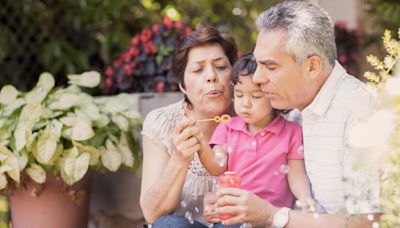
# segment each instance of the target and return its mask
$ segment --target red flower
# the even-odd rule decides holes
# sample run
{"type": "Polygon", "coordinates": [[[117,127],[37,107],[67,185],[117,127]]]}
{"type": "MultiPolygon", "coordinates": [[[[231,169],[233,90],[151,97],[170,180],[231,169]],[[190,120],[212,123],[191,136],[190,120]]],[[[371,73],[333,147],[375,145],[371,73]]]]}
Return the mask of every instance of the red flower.
{"type": "Polygon", "coordinates": [[[107,78],[104,83],[104,86],[106,90],[110,90],[112,86],[112,79],[111,78],[107,78]]]}
{"type": "Polygon", "coordinates": [[[106,68],[105,74],[108,78],[111,77],[112,77],[113,71],[111,67],[110,66],[106,68]]]}
{"type": "Polygon", "coordinates": [[[186,27],[185,27],[184,31],[184,35],[187,35],[192,32],[192,28],[188,26],[186,27]]]}
{"type": "Polygon", "coordinates": [[[152,27],[153,32],[156,34],[160,33],[159,32],[159,25],[158,24],[154,24],[152,27]]]}
{"type": "Polygon", "coordinates": [[[136,35],[132,38],[131,43],[133,46],[137,46],[138,45],[140,40],[139,41],[139,37],[140,36],[136,35]]]}
{"type": "Polygon", "coordinates": [[[157,52],[157,48],[156,47],[152,42],[149,42],[145,44],[144,49],[145,53],[150,54],[155,54],[157,52]]]}
{"type": "Polygon", "coordinates": [[[131,56],[129,52],[123,55],[123,59],[125,62],[129,62],[131,60],[132,56],[132,54],[131,56]]]}
{"type": "Polygon", "coordinates": [[[123,70],[126,74],[130,76],[130,74],[131,76],[133,72],[130,66],[130,65],[127,64],[123,66],[123,70]]]}
{"type": "Polygon", "coordinates": [[[160,81],[156,84],[155,88],[156,92],[160,92],[158,93],[164,92],[165,86],[164,82],[160,81]]]}
{"type": "Polygon", "coordinates": [[[345,21],[337,21],[336,24],[337,27],[342,29],[346,29],[347,31],[347,22],[345,21]]]}
{"type": "Polygon", "coordinates": [[[177,30],[181,30],[183,28],[183,24],[182,20],[177,20],[179,21],[175,22],[175,29],[177,30]]]}
{"type": "Polygon", "coordinates": [[[137,61],[135,61],[131,63],[130,66],[132,70],[136,68],[139,64],[139,62],[137,61]]]}
{"type": "Polygon", "coordinates": [[[121,63],[122,62],[121,59],[118,59],[114,61],[113,64],[114,67],[118,67],[121,63]]]}
{"type": "Polygon", "coordinates": [[[140,35],[140,40],[144,43],[145,43],[151,39],[153,34],[151,30],[147,28],[143,30],[140,35]]]}
{"type": "Polygon", "coordinates": [[[163,25],[169,29],[172,29],[173,27],[173,23],[169,17],[165,16],[163,19],[163,25]]]}
{"type": "Polygon", "coordinates": [[[138,56],[140,52],[139,52],[138,48],[134,47],[132,47],[129,49],[129,53],[130,55],[136,57],[134,56],[138,56]]]}

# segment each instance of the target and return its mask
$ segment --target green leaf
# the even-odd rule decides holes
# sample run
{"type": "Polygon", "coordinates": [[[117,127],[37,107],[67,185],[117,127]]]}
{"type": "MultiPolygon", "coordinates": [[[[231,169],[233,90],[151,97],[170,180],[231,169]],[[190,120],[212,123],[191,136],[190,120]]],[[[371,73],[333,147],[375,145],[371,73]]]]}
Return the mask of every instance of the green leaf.
{"type": "Polygon", "coordinates": [[[113,143],[109,140],[107,140],[106,143],[106,149],[103,149],[101,156],[101,160],[104,167],[111,171],[117,171],[120,166],[122,162],[122,158],[121,155],[113,143]]]}
{"type": "Polygon", "coordinates": [[[76,94],[70,93],[63,93],[53,102],[49,105],[49,108],[53,110],[67,110],[71,108],[80,104],[80,96],[76,94]]]}
{"type": "Polygon", "coordinates": [[[91,157],[89,153],[88,152],[84,152],[79,155],[75,161],[74,174],[74,180],[75,182],[80,180],[83,178],[87,171],[89,167],[90,157],[91,157]]]}
{"type": "Polygon", "coordinates": [[[0,104],[7,105],[11,104],[16,100],[18,95],[19,95],[19,92],[14,86],[10,85],[5,85],[7,86],[3,86],[0,92],[0,104]]]}
{"type": "Polygon", "coordinates": [[[55,81],[52,75],[48,73],[42,73],[39,78],[39,80],[35,87],[31,91],[26,94],[25,98],[27,103],[41,103],[45,98],[50,90],[54,87],[55,83],[55,81]]]}
{"type": "Polygon", "coordinates": [[[4,173],[1,173],[0,176],[0,190],[4,189],[7,185],[8,184],[6,176],[5,177],[4,173]]]}
{"type": "Polygon", "coordinates": [[[15,111],[20,108],[24,105],[25,105],[26,101],[24,99],[20,98],[18,98],[12,103],[6,106],[5,107],[3,111],[3,116],[7,117],[11,116],[14,112],[15,111]]]}
{"type": "Polygon", "coordinates": [[[96,148],[92,146],[87,145],[83,145],[79,143],[75,142],[74,145],[78,148],[81,153],[86,153],[86,152],[90,154],[90,165],[96,165],[98,162],[99,161],[101,152],[96,148]]]}
{"type": "Polygon", "coordinates": [[[84,87],[93,88],[98,86],[100,82],[101,77],[99,73],[95,71],[88,71],[90,72],[85,72],[82,74],[74,74],[68,75],[69,83],[70,84],[84,87]]]}
{"type": "Polygon", "coordinates": [[[112,120],[122,131],[127,132],[129,129],[129,123],[127,119],[121,115],[116,115],[112,117],[112,120]]]}
{"type": "Polygon", "coordinates": [[[77,141],[84,141],[89,139],[93,137],[94,136],[94,132],[89,121],[81,118],[75,118],[72,120],[73,124],[71,128],[66,128],[63,132],[63,136],[71,139],[77,141]]]}
{"type": "Polygon", "coordinates": [[[134,159],[133,154],[129,147],[127,139],[125,135],[126,134],[121,134],[120,142],[117,145],[117,147],[120,153],[121,153],[122,161],[123,164],[128,167],[133,168],[134,163],[134,159]]]}
{"type": "Polygon", "coordinates": [[[46,178],[46,173],[44,169],[39,165],[35,164],[31,164],[26,170],[26,172],[30,178],[34,181],[39,184],[43,184],[45,182],[46,178]]]}

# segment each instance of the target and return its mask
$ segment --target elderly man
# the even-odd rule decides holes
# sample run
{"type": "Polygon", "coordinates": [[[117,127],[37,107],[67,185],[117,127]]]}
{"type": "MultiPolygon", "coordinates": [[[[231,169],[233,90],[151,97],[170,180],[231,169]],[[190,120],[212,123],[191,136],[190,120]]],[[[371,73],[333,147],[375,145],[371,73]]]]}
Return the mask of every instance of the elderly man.
{"type": "Polygon", "coordinates": [[[311,183],[313,195],[318,204],[317,213],[307,213],[284,208],[278,208],[260,199],[252,193],[239,189],[228,188],[218,190],[217,212],[238,214],[238,216],[222,222],[226,224],[250,223],[254,225],[281,227],[371,227],[371,224],[379,219],[379,178],[377,172],[353,168],[357,162],[353,152],[347,146],[348,131],[357,120],[372,111],[373,97],[368,93],[364,84],[346,72],[336,60],[336,48],[332,21],[324,10],[306,1],[296,1],[292,2],[284,2],[263,12],[257,19],[259,33],[254,53],[258,66],[253,78],[254,82],[259,83],[274,108],[286,110],[295,108],[301,111],[304,145],[304,154],[307,173],[311,183]]]}

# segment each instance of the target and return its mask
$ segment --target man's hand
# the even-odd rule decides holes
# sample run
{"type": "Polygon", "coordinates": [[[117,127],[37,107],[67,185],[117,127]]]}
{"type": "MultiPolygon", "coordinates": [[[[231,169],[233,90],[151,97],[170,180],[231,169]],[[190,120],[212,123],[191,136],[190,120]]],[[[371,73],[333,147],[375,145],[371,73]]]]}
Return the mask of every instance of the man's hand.
{"type": "Polygon", "coordinates": [[[253,226],[265,226],[271,223],[273,215],[278,209],[273,206],[267,202],[258,197],[254,194],[248,191],[242,189],[234,188],[222,188],[217,191],[218,198],[217,203],[217,213],[222,213],[238,215],[234,217],[221,222],[225,225],[228,225],[250,223],[253,226]]]}

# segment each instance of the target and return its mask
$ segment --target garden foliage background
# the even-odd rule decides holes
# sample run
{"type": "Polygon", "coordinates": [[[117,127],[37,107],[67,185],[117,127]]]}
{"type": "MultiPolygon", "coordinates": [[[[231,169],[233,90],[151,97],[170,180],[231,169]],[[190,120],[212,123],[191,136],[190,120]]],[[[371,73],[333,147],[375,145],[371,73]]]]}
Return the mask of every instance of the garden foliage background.
{"type": "MultiPolygon", "coordinates": [[[[123,0],[115,1],[93,0],[67,0],[63,1],[45,0],[5,0],[0,2],[0,87],[6,84],[12,84],[21,90],[27,90],[33,87],[41,72],[47,71],[55,75],[57,85],[67,84],[66,74],[79,73],[89,70],[96,70],[103,72],[128,46],[133,36],[145,28],[161,22],[164,16],[168,15],[173,21],[182,20],[185,25],[197,26],[207,24],[215,25],[221,30],[234,35],[242,52],[248,51],[254,44],[256,33],[254,21],[260,11],[282,0],[233,0],[229,1],[217,0],[123,0]]],[[[365,11],[376,18],[379,26],[395,31],[400,25],[400,3],[396,0],[360,0],[363,4],[365,11]]],[[[361,34],[364,41],[359,48],[363,49],[369,44],[378,42],[381,33],[378,28],[377,34],[361,34]]],[[[92,93],[99,94],[105,94],[99,90],[92,93]]],[[[349,43],[341,43],[347,49],[349,43]]],[[[366,61],[362,56],[361,61],[366,61]]],[[[362,28],[358,31],[363,32],[362,28]]]]}

